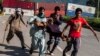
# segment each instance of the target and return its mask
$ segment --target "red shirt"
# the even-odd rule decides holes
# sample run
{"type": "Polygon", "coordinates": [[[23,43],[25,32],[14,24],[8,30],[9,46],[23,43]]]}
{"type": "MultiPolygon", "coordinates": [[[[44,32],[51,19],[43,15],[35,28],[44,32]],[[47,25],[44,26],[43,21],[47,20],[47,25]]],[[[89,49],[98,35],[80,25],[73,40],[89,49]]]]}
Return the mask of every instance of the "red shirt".
{"type": "Polygon", "coordinates": [[[78,19],[75,17],[73,18],[67,22],[67,26],[68,24],[70,26],[69,37],[76,38],[80,38],[81,34],[81,32],[82,26],[87,24],[87,21],[83,18],[81,17],[78,19]]]}

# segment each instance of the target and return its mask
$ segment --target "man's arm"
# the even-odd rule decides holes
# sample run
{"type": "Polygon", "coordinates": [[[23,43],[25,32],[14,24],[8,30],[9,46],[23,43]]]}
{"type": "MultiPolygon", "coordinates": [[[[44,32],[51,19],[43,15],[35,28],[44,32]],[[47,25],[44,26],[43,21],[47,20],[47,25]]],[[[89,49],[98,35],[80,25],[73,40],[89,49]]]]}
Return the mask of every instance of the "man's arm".
{"type": "Polygon", "coordinates": [[[98,42],[99,42],[99,37],[98,39],[97,35],[91,26],[87,23],[86,26],[92,31],[98,42]]]}
{"type": "Polygon", "coordinates": [[[61,36],[62,36],[62,40],[66,40],[65,36],[64,38],[64,33],[68,27],[68,25],[66,25],[63,30],[61,36]]]}
{"type": "Polygon", "coordinates": [[[9,23],[7,20],[6,24],[5,31],[7,31],[9,23]]]}
{"type": "Polygon", "coordinates": [[[12,15],[14,14],[10,15],[6,23],[5,32],[8,28],[9,23],[12,23],[10,21],[12,20],[14,15],[12,15]]]}

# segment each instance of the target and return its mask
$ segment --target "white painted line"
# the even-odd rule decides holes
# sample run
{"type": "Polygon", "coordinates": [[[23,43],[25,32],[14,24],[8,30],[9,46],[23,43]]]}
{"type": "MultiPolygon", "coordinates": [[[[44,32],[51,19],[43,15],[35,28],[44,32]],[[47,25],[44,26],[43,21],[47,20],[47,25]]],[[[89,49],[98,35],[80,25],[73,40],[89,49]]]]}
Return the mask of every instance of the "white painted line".
{"type": "MultiPolygon", "coordinates": [[[[62,50],[58,45],[57,48],[57,49],[62,52],[63,52],[63,48],[62,50]]],[[[66,53],[67,56],[71,56],[70,55],[66,53]]]]}

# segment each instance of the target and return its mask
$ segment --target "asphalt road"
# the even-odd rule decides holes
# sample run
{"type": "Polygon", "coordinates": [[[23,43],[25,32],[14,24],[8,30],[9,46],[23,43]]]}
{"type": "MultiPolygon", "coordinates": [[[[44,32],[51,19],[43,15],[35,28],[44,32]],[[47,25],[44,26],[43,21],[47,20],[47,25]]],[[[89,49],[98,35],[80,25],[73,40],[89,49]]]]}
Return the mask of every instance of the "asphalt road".
{"type": "MultiPolygon", "coordinates": [[[[5,39],[3,44],[2,42],[4,37],[4,35],[5,23],[8,18],[8,16],[0,16],[0,56],[31,56],[29,54],[29,50],[31,42],[31,37],[29,36],[29,32],[30,26],[26,27],[22,24],[22,30],[24,37],[25,43],[27,48],[24,50],[21,49],[20,41],[19,40],[16,36],[16,34],[14,37],[10,42],[8,45],[5,39]]],[[[94,36],[92,32],[90,30],[83,28],[82,33],[81,47],[79,51],[78,56],[100,56],[100,42],[97,42],[97,41],[94,36]]],[[[67,45],[66,42],[64,42],[61,40],[59,45],[54,52],[54,56],[62,56],[62,52],[66,45],[67,45]]],[[[38,50],[37,50],[31,55],[34,56],[38,56],[38,50]]],[[[60,27],[62,31],[63,27],[64,29],[65,24],[64,22],[60,27]]],[[[95,31],[97,34],[100,40],[100,32],[99,31],[95,31]]],[[[26,22],[29,17],[25,17],[23,18],[25,22],[26,22]]],[[[69,56],[70,56],[70,54],[73,49],[66,54],[69,56]]],[[[46,41],[48,41],[48,34],[46,34],[46,41]]],[[[5,32],[5,37],[6,37],[8,32],[9,31],[5,32]]],[[[68,34],[68,30],[70,29],[68,29],[65,34],[68,34]]],[[[51,56],[47,54],[46,54],[46,56],[51,56]]]]}

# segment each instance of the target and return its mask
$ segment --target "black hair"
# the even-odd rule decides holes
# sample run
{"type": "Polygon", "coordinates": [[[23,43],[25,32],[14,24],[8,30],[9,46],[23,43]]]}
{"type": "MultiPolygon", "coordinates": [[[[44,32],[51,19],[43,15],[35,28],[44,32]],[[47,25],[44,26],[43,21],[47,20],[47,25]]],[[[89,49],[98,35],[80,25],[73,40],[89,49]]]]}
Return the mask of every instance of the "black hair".
{"type": "Polygon", "coordinates": [[[45,10],[44,7],[40,7],[39,10],[40,13],[42,10],[45,10]]]}
{"type": "Polygon", "coordinates": [[[57,6],[53,9],[56,11],[60,11],[60,7],[58,6],[57,6]]]}
{"type": "Polygon", "coordinates": [[[77,8],[75,11],[75,13],[79,12],[80,10],[82,14],[82,9],[81,8],[77,8]]]}

